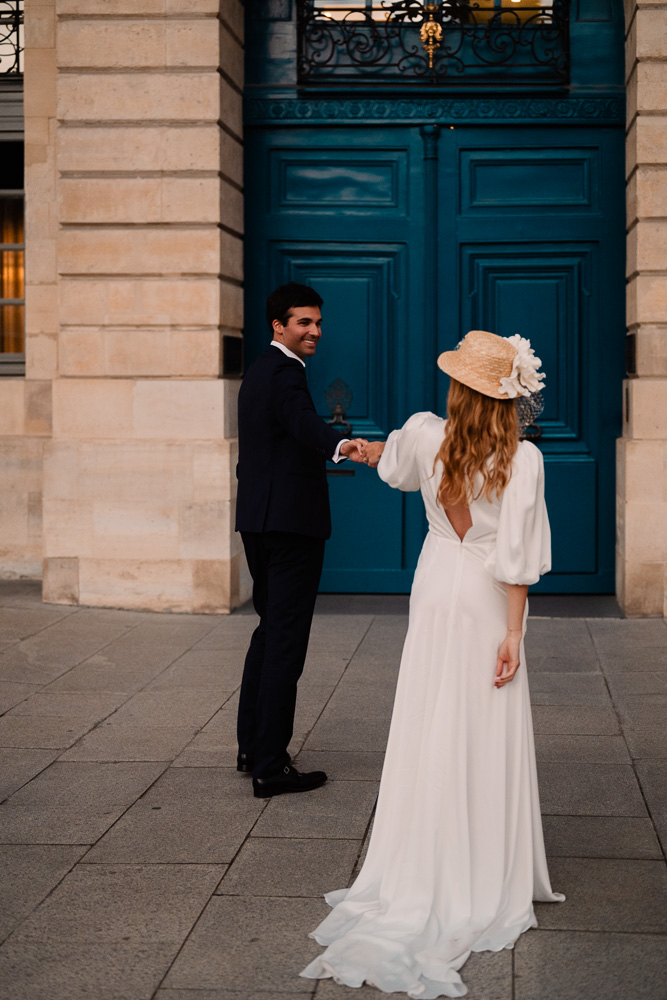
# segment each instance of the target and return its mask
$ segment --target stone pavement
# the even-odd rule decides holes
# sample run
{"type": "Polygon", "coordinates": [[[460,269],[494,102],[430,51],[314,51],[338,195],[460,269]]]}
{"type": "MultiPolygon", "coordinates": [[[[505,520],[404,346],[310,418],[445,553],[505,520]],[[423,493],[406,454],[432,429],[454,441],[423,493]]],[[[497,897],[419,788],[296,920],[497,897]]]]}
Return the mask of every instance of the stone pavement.
{"type": "MultiPolygon", "coordinates": [[[[369,1000],[381,995],[369,987],[353,992],[331,983],[305,981],[296,974],[319,949],[306,935],[327,912],[321,893],[348,883],[359,864],[373,812],[406,619],[404,599],[321,598],[300,694],[293,749],[304,769],[324,767],[332,780],[309,795],[254,800],[250,780],[235,771],[234,715],[242,661],[255,618],[246,612],[223,618],[42,606],[34,583],[1,583],[0,588],[0,783],[1,906],[0,993],[2,1000],[348,1000],[369,1000]]],[[[464,970],[471,1000],[663,1000],[667,994],[667,875],[660,843],[667,848],[667,626],[663,620],[553,618],[530,620],[528,650],[545,829],[553,886],[568,895],[565,905],[538,906],[539,929],[524,935],[514,951],[473,957],[464,970]]]]}

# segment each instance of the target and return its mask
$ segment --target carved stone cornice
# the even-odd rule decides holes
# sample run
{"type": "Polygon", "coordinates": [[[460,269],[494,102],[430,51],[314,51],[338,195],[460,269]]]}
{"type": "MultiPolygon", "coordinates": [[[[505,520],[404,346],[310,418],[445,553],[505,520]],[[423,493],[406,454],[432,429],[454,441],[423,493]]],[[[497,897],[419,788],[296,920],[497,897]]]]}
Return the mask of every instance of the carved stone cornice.
{"type": "Polygon", "coordinates": [[[504,123],[523,122],[553,124],[569,123],[576,124],[596,123],[605,124],[623,124],[625,120],[625,102],[623,97],[540,98],[422,98],[298,99],[245,97],[245,120],[248,125],[276,123],[376,123],[384,121],[390,124],[436,122],[443,124],[466,122],[471,124],[485,122],[504,123]]]}

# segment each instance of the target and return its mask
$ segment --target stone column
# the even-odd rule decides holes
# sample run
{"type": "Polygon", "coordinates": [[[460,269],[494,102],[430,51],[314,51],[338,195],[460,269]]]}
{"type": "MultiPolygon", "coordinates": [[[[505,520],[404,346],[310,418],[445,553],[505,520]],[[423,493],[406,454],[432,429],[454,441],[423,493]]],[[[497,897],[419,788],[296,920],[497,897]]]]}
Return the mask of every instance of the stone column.
{"type": "Polygon", "coordinates": [[[626,69],[628,108],[627,168],[628,249],[627,270],[628,378],[624,385],[624,435],[618,442],[618,466],[617,489],[618,513],[617,589],[620,603],[628,616],[659,616],[667,612],[666,593],[667,548],[667,312],[667,3],[626,1],[626,69]]]}
{"type": "Polygon", "coordinates": [[[57,0],[58,234],[59,335],[57,376],[53,383],[53,436],[44,465],[44,599],[51,602],[198,612],[227,612],[247,595],[239,543],[233,529],[237,381],[221,378],[221,333],[239,334],[242,323],[242,141],[243,7],[235,0],[146,0],[57,0]]]}

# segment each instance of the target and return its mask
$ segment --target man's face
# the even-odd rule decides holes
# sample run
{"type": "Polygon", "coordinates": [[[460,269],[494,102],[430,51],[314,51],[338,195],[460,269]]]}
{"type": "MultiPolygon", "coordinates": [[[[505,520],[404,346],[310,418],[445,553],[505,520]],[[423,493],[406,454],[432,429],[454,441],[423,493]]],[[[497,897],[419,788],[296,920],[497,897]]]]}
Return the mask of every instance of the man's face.
{"type": "Polygon", "coordinates": [[[317,344],[321,336],[322,315],[319,307],[306,306],[292,308],[289,313],[286,325],[281,324],[277,319],[273,321],[274,339],[282,344],[303,360],[315,354],[317,344]]]}

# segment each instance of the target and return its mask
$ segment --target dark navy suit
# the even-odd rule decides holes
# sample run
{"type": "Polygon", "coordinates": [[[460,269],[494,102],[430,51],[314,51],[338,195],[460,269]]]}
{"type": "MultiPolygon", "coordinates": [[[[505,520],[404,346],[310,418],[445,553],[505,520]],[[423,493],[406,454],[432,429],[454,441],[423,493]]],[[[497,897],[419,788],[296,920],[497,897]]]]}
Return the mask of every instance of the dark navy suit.
{"type": "Polygon", "coordinates": [[[325,462],[333,457],[341,436],[318,416],[307,386],[304,366],[272,345],[249,367],[240,389],[238,408],[239,461],[236,527],[241,533],[253,582],[253,603],[261,621],[253,634],[245,663],[238,715],[239,750],[254,758],[253,776],[264,777],[278,772],[290,761],[287,749],[292,735],[298,678],[302,673],[323,560],[325,540],[331,535],[331,522],[325,462]]]}

